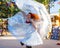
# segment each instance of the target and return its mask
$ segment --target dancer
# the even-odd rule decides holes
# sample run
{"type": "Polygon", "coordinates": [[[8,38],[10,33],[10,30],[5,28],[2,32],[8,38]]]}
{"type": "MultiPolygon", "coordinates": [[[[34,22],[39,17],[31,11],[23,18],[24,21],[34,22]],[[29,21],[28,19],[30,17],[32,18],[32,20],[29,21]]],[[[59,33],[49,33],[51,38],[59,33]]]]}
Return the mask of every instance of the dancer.
{"type": "Polygon", "coordinates": [[[20,0],[16,0],[16,4],[20,10],[23,10],[12,17],[8,19],[8,28],[11,33],[17,38],[23,36],[23,38],[19,38],[19,40],[23,46],[25,43],[26,47],[27,48],[33,48],[30,46],[34,46],[38,45],[43,44],[42,38],[43,38],[48,34],[46,33],[52,31],[50,30],[49,30],[51,26],[51,24],[50,17],[45,8],[44,5],[39,3],[32,0],[28,0],[27,4],[26,2],[27,0],[22,1],[24,0],[22,0],[18,1],[20,0]],[[37,5],[38,5],[38,6],[37,7],[37,5]],[[37,18],[36,19],[36,17],[37,17],[37,18]],[[36,20],[37,19],[39,20],[36,20]],[[13,20],[13,21],[12,22],[12,20],[13,20]]]}
{"type": "MultiPolygon", "coordinates": [[[[39,34],[39,30],[40,30],[40,19],[39,16],[37,14],[33,14],[33,13],[28,13],[27,16],[26,16],[27,18],[26,18],[26,22],[28,25],[30,22],[35,29],[35,32],[31,34],[31,36],[30,39],[29,39],[23,43],[23,42],[20,42],[21,43],[21,45],[24,45],[25,44],[26,45],[26,48],[30,48],[31,47],[32,48],[31,46],[33,45],[33,46],[38,44],[39,45],[39,44],[43,44],[42,40],[39,34]],[[36,36],[36,37],[35,36],[36,36]],[[35,38],[34,38],[35,37],[35,38]],[[34,39],[34,40],[33,40],[34,39]]],[[[25,15],[25,14],[24,14],[25,15]]],[[[32,29],[33,29],[33,28],[32,29]]]]}
{"type": "MultiPolygon", "coordinates": [[[[40,29],[40,19],[39,16],[36,15],[36,14],[30,13],[27,15],[27,19],[26,22],[28,24],[31,23],[33,27],[35,28],[35,32],[31,34],[31,37],[27,41],[24,42],[20,42],[21,43],[21,45],[24,45],[25,44],[26,45],[26,48],[32,48],[32,45],[34,46],[34,45],[41,44],[43,43],[39,34],[39,29],[40,29]],[[35,37],[35,38],[34,37],[35,37]],[[34,39],[34,40],[33,40],[34,39]]],[[[33,28],[32,28],[33,29],[33,28]]]]}
{"type": "MultiPolygon", "coordinates": [[[[35,15],[35,14],[31,15],[32,13],[30,13],[26,16],[26,19],[25,16],[20,16],[21,15],[21,13],[18,14],[10,18],[9,18],[9,20],[8,20],[8,28],[10,32],[11,32],[14,36],[18,38],[18,37],[21,37],[21,35],[24,35],[24,38],[21,39],[21,38],[19,38],[19,40],[21,42],[22,45],[24,44],[26,45],[26,48],[30,48],[32,46],[43,44],[42,40],[38,32],[37,32],[37,29],[36,29],[37,27],[35,25],[37,23],[37,21],[34,21],[30,19],[30,16],[33,16],[31,18],[33,18],[35,20],[36,19],[36,20],[39,19],[38,16],[35,15]],[[22,19],[22,17],[24,18],[22,19]],[[20,19],[18,20],[18,19],[20,19]],[[12,20],[14,20],[12,21],[12,20]],[[24,20],[22,21],[22,20],[24,20]],[[28,21],[28,20],[30,20],[28,21]],[[20,18],[21,18],[21,19],[20,18]],[[19,20],[20,20],[20,21],[19,20]],[[19,22],[18,21],[19,21],[19,22]],[[33,40],[34,39],[34,40],[33,40]]],[[[40,21],[40,20],[39,20],[40,21]]]]}

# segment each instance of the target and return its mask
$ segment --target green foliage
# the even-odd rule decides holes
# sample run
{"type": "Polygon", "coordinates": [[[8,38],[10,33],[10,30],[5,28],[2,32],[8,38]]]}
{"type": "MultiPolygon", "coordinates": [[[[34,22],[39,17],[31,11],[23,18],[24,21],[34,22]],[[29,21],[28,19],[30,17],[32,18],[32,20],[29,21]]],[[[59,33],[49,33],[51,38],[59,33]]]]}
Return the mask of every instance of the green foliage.
{"type": "Polygon", "coordinates": [[[50,0],[35,0],[37,1],[43,4],[44,4],[50,14],[50,5],[49,7],[50,0]]]}
{"type": "Polygon", "coordinates": [[[9,5],[8,2],[11,0],[0,0],[0,18],[7,18],[16,14],[19,10],[16,5],[12,2],[11,1],[9,5]]]}
{"type": "Polygon", "coordinates": [[[43,4],[47,7],[48,7],[50,0],[35,0],[43,4]]]}
{"type": "MultiPolygon", "coordinates": [[[[11,0],[0,0],[0,18],[6,18],[14,15],[18,12],[20,11],[15,4],[16,3],[11,2],[11,0]],[[10,6],[9,4],[10,1],[10,6]]],[[[48,7],[49,1],[50,0],[35,0],[42,3],[47,7],[48,7]]]]}

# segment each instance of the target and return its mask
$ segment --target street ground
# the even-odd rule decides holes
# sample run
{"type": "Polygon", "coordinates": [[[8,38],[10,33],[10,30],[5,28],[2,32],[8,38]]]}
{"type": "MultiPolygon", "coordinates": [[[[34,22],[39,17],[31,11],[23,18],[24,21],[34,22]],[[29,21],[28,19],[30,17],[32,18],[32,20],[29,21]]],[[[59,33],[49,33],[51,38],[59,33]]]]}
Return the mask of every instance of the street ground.
{"type": "MultiPolygon", "coordinates": [[[[25,46],[21,46],[19,42],[15,37],[11,36],[2,36],[4,37],[0,37],[0,48],[25,48],[25,46]]],[[[60,41],[54,40],[44,40],[43,39],[44,43],[43,45],[35,46],[32,48],[60,48],[60,45],[56,45],[57,42],[60,42],[60,41]]]]}

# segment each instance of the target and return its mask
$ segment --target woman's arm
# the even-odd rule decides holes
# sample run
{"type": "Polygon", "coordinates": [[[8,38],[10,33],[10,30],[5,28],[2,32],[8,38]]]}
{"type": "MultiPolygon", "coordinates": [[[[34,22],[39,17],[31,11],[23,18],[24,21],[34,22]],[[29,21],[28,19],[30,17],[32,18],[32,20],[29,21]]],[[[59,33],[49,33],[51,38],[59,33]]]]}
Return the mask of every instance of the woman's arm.
{"type": "Polygon", "coordinates": [[[37,29],[37,27],[34,22],[32,18],[31,21],[31,22],[34,28],[37,29]]]}
{"type": "Polygon", "coordinates": [[[40,22],[38,21],[35,22],[35,24],[33,20],[31,21],[33,26],[40,35],[40,28],[38,27],[40,24],[40,22]]]}

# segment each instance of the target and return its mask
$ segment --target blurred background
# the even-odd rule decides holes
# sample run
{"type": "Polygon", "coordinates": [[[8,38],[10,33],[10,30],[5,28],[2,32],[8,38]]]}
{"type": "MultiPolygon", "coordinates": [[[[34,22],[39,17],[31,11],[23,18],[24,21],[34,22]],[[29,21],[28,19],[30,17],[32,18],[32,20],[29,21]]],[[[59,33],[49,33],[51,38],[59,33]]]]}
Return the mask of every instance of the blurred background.
{"type": "MultiPolygon", "coordinates": [[[[46,38],[44,39],[51,39],[56,40],[60,40],[60,0],[35,0],[37,1],[43,4],[44,4],[47,9],[47,10],[50,15],[52,24],[52,31],[50,32],[48,32],[48,34],[46,38]]],[[[11,36],[11,34],[9,32],[7,26],[8,28],[8,22],[7,18],[14,16],[16,13],[20,11],[16,5],[15,2],[15,0],[0,0],[0,36],[11,36]]]]}

